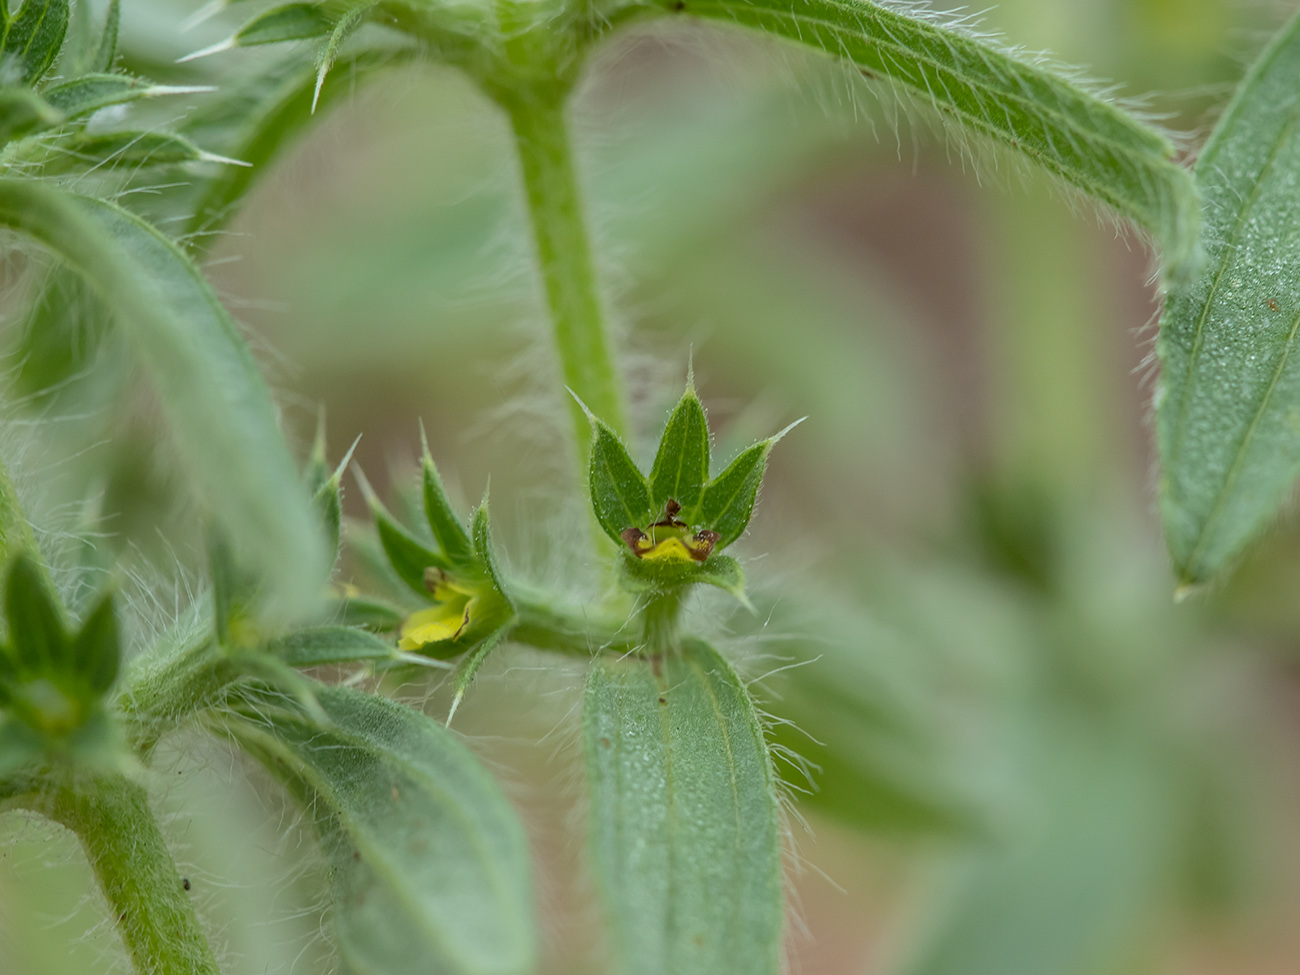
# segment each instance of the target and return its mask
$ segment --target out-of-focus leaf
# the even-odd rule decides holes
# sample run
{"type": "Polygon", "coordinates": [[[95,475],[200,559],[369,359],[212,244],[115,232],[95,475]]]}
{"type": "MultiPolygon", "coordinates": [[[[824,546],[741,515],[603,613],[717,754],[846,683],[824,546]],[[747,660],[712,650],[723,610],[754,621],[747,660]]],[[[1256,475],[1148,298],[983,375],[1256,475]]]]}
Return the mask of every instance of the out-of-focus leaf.
{"type": "Polygon", "coordinates": [[[360,661],[390,661],[399,657],[393,646],[364,630],[341,626],[330,626],[300,629],[278,638],[267,645],[267,650],[291,666],[302,668],[360,661]]]}
{"type": "Polygon", "coordinates": [[[155,85],[145,80],[117,74],[92,74],[81,76],[46,89],[42,96],[69,119],[85,116],[106,107],[164,95],[195,93],[213,90],[207,87],[179,87],[155,85]]]}
{"type": "Polygon", "coordinates": [[[1122,970],[1143,952],[1142,936],[1159,916],[1170,873],[1171,846],[1166,787],[1152,761],[1125,728],[1104,728],[1097,721],[1070,713],[1069,705],[1057,701],[1054,710],[1033,723],[1032,780],[1038,792],[1038,802],[1024,812],[1024,826],[1008,834],[1001,846],[970,854],[955,868],[935,921],[899,971],[906,975],[1077,975],[1122,970]]]}
{"type": "Polygon", "coordinates": [[[225,167],[201,185],[202,193],[192,211],[187,229],[190,234],[200,234],[198,242],[210,240],[233,216],[238,203],[281,150],[294,141],[312,117],[314,95],[318,100],[315,108],[324,107],[351,93],[356,85],[379,68],[405,60],[403,54],[362,54],[342,60],[322,83],[319,92],[315,92],[315,69],[311,57],[297,55],[251,78],[235,82],[212,99],[184,124],[182,131],[198,143],[229,156],[252,164],[248,167],[225,167]]]}
{"type": "Polygon", "coordinates": [[[1293,19],[1274,39],[1249,72],[1198,159],[1195,172],[1206,202],[1206,266],[1193,280],[1170,289],[1156,346],[1163,364],[1156,422],[1161,458],[1161,505],[1166,537],[1180,584],[1190,586],[1213,579],[1261,530],[1287,496],[1300,470],[1300,309],[1300,234],[1293,214],[1300,171],[1300,103],[1293,97],[1300,83],[1300,18],[1293,19]]]}
{"type": "Polygon", "coordinates": [[[213,158],[187,139],[175,134],[157,131],[128,131],[83,135],[61,140],[52,149],[45,167],[46,171],[56,173],[78,169],[123,166],[141,167],[178,164],[213,158]]]}
{"type": "Polygon", "coordinates": [[[0,146],[34,132],[57,125],[62,119],[60,111],[30,89],[25,87],[12,86],[0,88],[0,146]]]}
{"type": "Polygon", "coordinates": [[[816,48],[851,63],[870,79],[884,79],[969,128],[1021,154],[1153,232],[1174,271],[1198,264],[1199,199],[1189,173],[1173,161],[1175,150],[1168,138],[1122,109],[1090,93],[1046,65],[1031,62],[957,26],[945,26],[931,17],[909,16],[907,9],[853,0],[804,0],[797,4],[773,0],[657,0],[664,9],[762,30],[816,48]]]}
{"type": "Polygon", "coordinates": [[[763,735],[745,688],[729,665],[708,645],[692,640],[680,652],[654,658],[599,659],[593,666],[587,684],[583,729],[589,784],[594,859],[601,891],[613,925],[616,966],[626,975],[774,975],[780,968],[783,908],[778,813],[774,779],[763,735]]]}
{"type": "Polygon", "coordinates": [[[311,3],[291,3],[265,11],[239,29],[233,39],[236,46],[249,46],[319,37],[332,33],[334,21],[325,11],[323,4],[311,3]]]}
{"type": "Polygon", "coordinates": [[[120,668],[121,654],[120,638],[113,594],[104,595],[87,616],[72,643],[71,656],[77,673],[84,677],[92,692],[101,695],[107,692],[114,684],[120,668]]]}
{"type": "Polygon", "coordinates": [[[529,855],[521,825],[489,774],[448,732],[420,713],[385,699],[337,687],[317,687],[316,696],[331,724],[320,728],[269,694],[249,692],[246,716],[229,719],[231,734],[285,784],[313,819],[330,872],[335,910],[336,945],[348,970],[396,975],[526,975],[535,969],[537,949],[529,855]]]}
{"type": "Polygon", "coordinates": [[[0,221],[45,245],[90,282],[134,342],[137,354],[147,368],[181,454],[242,559],[264,580],[272,597],[271,615],[293,616],[314,605],[327,572],[326,546],[278,426],[273,405],[249,350],[201,273],[169,240],[141,220],[110,203],[76,196],[30,181],[0,180],[0,221]]]}
{"type": "Polygon", "coordinates": [[[69,636],[59,607],[55,604],[47,582],[31,555],[20,552],[9,567],[5,590],[5,611],[8,624],[9,638],[16,660],[20,667],[33,674],[66,672],[70,663],[69,636]]]}

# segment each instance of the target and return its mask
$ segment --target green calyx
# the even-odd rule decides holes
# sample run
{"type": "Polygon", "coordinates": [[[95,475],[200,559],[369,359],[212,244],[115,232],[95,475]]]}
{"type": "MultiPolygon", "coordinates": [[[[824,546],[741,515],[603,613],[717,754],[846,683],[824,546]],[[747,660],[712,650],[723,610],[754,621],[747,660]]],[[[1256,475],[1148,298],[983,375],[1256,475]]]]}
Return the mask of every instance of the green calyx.
{"type": "Polygon", "coordinates": [[[26,553],[19,553],[9,567],[4,593],[4,608],[9,634],[0,647],[0,711],[5,717],[0,726],[0,774],[45,757],[66,754],[74,758],[112,738],[103,700],[118,676],[120,661],[120,638],[111,594],[101,598],[75,633],[69,632],[63,613],[36,561],[26,553]]]}
{"type": "Polygon", "coordinates": [[[476,510],[468,528],[454,510],[426,444],[423,445],[420,486],[426,520],[434,545],[416,537],[392,517],[362,476],[359,480],[373,514],[380,543],[395,574],[415,593],[431,604],[407,616],[400,626],[398,649],[436,659],[450,659],[469,654],[483,645],[494,642],[514,617],[514,609],[501,581],[493,549],[487,495],[476,510]]]}
{"type": "Polygon", "coordinates": [[[696,583],[715,585],[743,599],[744,578],[738,562],[720,552],[739,538],[750,522],[771,449],[791,427],[742,451],[722,472],[710,478],[710,439],[706,416],[693,386],[689,384],[662,432],[650,476],[643,475],[616,434],[602,421],[588,412],[593,440],[589,468],[590,495],[597,520],[605,534],[621,548],[621,577],[625,587],[634,591],[665,591],[696,583]]]}

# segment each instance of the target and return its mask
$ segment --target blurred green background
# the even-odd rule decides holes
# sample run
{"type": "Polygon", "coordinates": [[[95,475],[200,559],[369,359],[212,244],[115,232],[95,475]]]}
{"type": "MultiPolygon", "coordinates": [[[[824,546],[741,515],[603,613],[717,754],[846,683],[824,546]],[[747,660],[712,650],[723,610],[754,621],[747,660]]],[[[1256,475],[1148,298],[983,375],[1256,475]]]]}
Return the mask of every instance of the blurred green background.
{"type": "MultiPolygon", "coordinates": [[[[737,656],[770,714],[790,788],[790,970],[805,975],[1259,975],[1300,971],[1300,671],[1300,535],[1288,517],[1226,586],[1176,607],[1154,512],[1148,405],[1153,385],[1154,259],[1143,241],[1057,186],[833,64],[752,35],[674,22],[621,34],[597,58],[573,111],[591,218],[644,458],[692,363],[722,456],[806,413],[810,419],[779,446],[750,536],[738,546],[756,591],[756,616],[701,596],[692,620],[737,656]]],[[[393,69],[325,116],[262,180],[206,265],[262,357],[297,443],[307,443],[323,406],[334,457],[361,435],[356,458],[377,485],[406,475],[423,419],[435,457],[464,502],[478,498],[490,474],[500,541],[515,572],[545,582],[582,569],[587,524],[574,507],[565,421],[504,119],[454,71],[393,69]]],[[[5,323],[10,407],[51,529],[96,526],[98,558],[137,567],[137,629],[165,624],[198,574],[193,514],[139,384],[108,332],[85,320],[57,341],[24,331],[21,297],[42,269],[10,261],[5,323]],[[171,589],[149,581],[181,572],[171,589]]],[[[328,971],[320,880],[307,837],[277,792],[223,748],[194,736],[178,739],[161,767],[171,831],[231,973],[328,971]]],[[[603,972],[598,919],[584,874],[576,719],[582,668],[518,649],[497,655],[463,708],[460,730],[497,771],[528,822],[537,851],[548,973],[603,972]]],[[[1008,0],[983,18],[1011,41],[1116,80],[1196,149],[1249,57],[1295,6],[1195,0],[1008,0]]],[[[13,814],[0,822],[0,974],[126,971],[72,840],[13,814]]],[[[127,62],[159,79],[222,82],[285,55],[243,51],[177,68],[173,58],[228,34],[235,17],[177,34],[190,7],[125,0],[127,62]]],[[[185,173],[135,181],[144,208],[166,218],[185,173]]],[[[415,687],[433,715],[446,713],[441,690],[415,687]]]]}

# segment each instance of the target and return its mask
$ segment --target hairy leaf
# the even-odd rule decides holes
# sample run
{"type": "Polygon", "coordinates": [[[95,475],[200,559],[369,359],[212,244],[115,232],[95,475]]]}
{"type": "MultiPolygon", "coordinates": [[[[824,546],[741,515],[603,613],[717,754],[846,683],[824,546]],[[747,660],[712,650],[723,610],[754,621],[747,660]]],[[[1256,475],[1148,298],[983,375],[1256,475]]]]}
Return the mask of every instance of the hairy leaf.
{"type": "Polygon", "coordinates": [[[612,921],[617,970],[629,975],[773,975],[780,970],[783,901],[777,799],[767,748],[747,691],[729,665],[708,645],[692,640],[678,653],[651,660],[636,656],[598,659],[588,679],[582,724],[589,782],[593,851],[600,889],[612,921]]]}
{"type": "Polygon", "coordinates": [[[1037,64],[962,30],[906,14],[906,7],[850,0],[656,0],[666,9],[754,28],[808,45],[850,62],[870,79],[884,78],[967,127],[1019,153],[1152,231],[1174,268],[1196,264],[1199,212],[1196,189],[1188,173],[1173,161],[1174,147],[1164,136],[1120,108],[1093,95],[1046,66],[1037,64]]]}
{"type": "Polygon", "coordinates": [[[141,99],[163,95],[202,92],[212,90],[204,87],[177,87],[154,85],[145,80],[117,74],[88,74],[51,87],[44,91],[43,97],[69,119],[82,117],[109,106],[128,103],[141,99]]]}
{"type": "Polygon", "coordinates": [[[471,541],[466,529],[452,507],[426,443],[422,451],[422,480],[424,508],[429,525],[442,550],[453,564],[460,566],[469,564],[472,560],[471,541]]]}
{"type": "Polygon", "coordinates": [[[238,47],[313,38],[330,34],[333,29],[333,19],[325,12],[323,4],[303,3],[290,3],[264,12],[238,30],[233,38],[238,47]]]}
{"type": "Polygon", "coordinates": [[[709,434],[704,410],[693,387],[688,388],[671,415],[661,438],[649,480],[651,488],[651,507],[656,512],[662,511],[669,498],[676,500],[682,508],[680,519],[689,524],[693,523],[709,474],[709,434]]]}
{"type": "Polygon", "coordinates": [[[364,630],[342,626],[330,626],[300,629],[272,641],[266,649],[292,667],[310,667],[358,661],[386,661],[396,659],[398,655],[393,646],[364,630]]]}
{"type": "Polygon", "coordinates": [[[57,108],[27,87],[0,87],[0,147],[12,141],[37,131],[57,125],[62,119],[62,115],[57,108]]]}
{"type": "Polygon", "coordinates": [[[721,537],[717,543],[719,548],[725,547],[741,536],[751,518],[758,491],[765,473],[767,459],[775,441],[765,440],[745,450],[705,488],[700,507],[700,523],[718,532],[721,537]]]}
{"type": "Polygon", "coordinates": [[[315,603],[328,568],[324,542],[279,429],[273,404],[249,350],[199,270],[163,235],[136,217],[107,202],[75,196],[41,184],[0,179],[0,222],[23,232],[45,245],[90,282],[131,339],[150,376],[181,455],[242,558],[262,576],[274,598],[272,613],[297,614],[315,603]]]}
{"type": "Polygon", "coordinates": [[[425,573],[430,566],[446,571],[452,568],[450,562],[440,553],[434,552],[407,532],[389,513],[361,474],[358,479],[374,518],[379,539],[391,567],[405,584],[415,592],[426,598],[429,594],[425,573]]]}
{"type": "Polygon", "coordinates": [[[537,950],[528,850],[520,823],[488,773],[450,734],[424,715],[385,699],[338,687],[319,686],[315,695],[331,724],[319,728],[291,707],[277,707],[272,695],[259,695],[249,702],[248,716],[228,722],[233,736],[280,778],[312,817],[331,873],[337,947],[348,970],[396,975],[525,975],[535,969],[537,950]]]}
{"type": "Polygon", "coordinates": [[[195,240],[197,247],[214,238],[235,213],[239,202],[261,175],[268,171],[275,156],[298,136],[311,119],[313,107],[322,107],[348,95],[359,81],[383,67],[400,62],[404,57],[396,54],[363,54],[340,61],[316,93],[320,104],[312,106],[317,73],[310,56],[292,57],[249,79],[234,83],[198,111],[182,128],[196,142],[231,157],[250,163],[250,167],[225,167],[201,185],[201,196],[194,205],[187,232],[202,235],[195,240]]]}
{"type": "Polygon", "coordinates": [[[77,673],[84,677],[91,690],[97,694],[103,695],[111,688],[118,675],[121,657],[120,638],[113,596],[109,593],[103,596],[87,616],[80,630],[73,640],[71,654],[77,673]]]}
{"type": "Polygon", "coordinates": [[[182,136],[158,131],[127,131],[88,135],[61,140],[51,152],[46,168],[50,172],[60,172],[82,168],[126,165],[136,167],[177,164],[209,158],[205,152],[182,136]]]}
{"type": "Polygon", "coordinates": [[[652,519],[650,497],[645,479],[614,432],[602,422],[592,418],[592,443],[589,470],[589,489],[597,520],[608,536],[622,546],[621,532],[630,527],[645,527],[652,519]]]}
{"type": "Polygon", "coordinates": [[[1272,517],[1290,490],[1300,470],[1300,236],[1294,213],[1300,170],[1300,21],[1297,17],[1278,35],[1251,69],[1198,160],[1195,173],[1206,200],[1206,267],[1189,284],[1172,288],[1166,300],[1157,347],[1163,365],[1156,420],[1161,460],[1161,504],[1166,536],[1179,581],[1185,586],[1205,582],[1226,566],[1272,517]]]}
{"type": "Polygon", "coordinates": [[[28,553],[20,553],[10,565],[5,588],[5,612],[8,624],[9,638],[17,663],[25,670],[34,673],[63,672],[69,660],[69,636],[59,608],[54,601],[47,583],[33,558],[28,553]]]}

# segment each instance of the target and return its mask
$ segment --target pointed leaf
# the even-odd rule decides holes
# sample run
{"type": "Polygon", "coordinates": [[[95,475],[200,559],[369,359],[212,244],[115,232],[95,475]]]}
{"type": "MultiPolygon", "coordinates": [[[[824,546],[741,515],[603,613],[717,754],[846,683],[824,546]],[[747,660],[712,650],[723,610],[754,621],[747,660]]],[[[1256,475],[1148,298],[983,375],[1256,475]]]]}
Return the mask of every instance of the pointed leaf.
{"type": "Polygon", "coordinates": [[[354,34],[377,4],[373,2],[366,2],[352,8],[342,15],[334,26],[326,44],[318,56],[316,64],[316,78],[313,90],[311,110],[314,113],[320,98],[326,77],[332,68],[343,44],[354,34]]]}
{"type": "MultiPolygon", "coordinates": [[[[261,176],[272,169],[270,162],[300,134],[312,117],[316,70],[312,58],[305,53],[274,65],[265,72],[227,86],[186,121],[183,131],[200,145],[252,164],[247,167],[224,167],[200,185],[201,192],[186,230],[188,235],[200,234],[192,246],[200,247],[217,238],[217,234],[235,214],[238,203],[261,176]]],[[[319,92],[319,109],[347,96],[377,69],[409,61],[409,52],[369,52],[345,59],[325,80],[319,92]]]]}
{"type": "Polygon", "coordinates": [[[370,630],[383,632],[398,629],[407,614],[400,609],[382,601],[358,596],[348,595],[338,598],[335,611],[331,617],[341,625],[349,627],[363,627],[370,630]]]}
{"type": "Polygon", "coordinates": [[[69,638],[59,607],[55,604],[46,580],[32,557],[25,553],[19,553],[9,568],[5,592],[5,609],[9,631],[9,639],[20,667],[31,673],[64,673],[69,667],[69,638]]]}
{"type": "Polygon", "coordinates": [[[30,181],[0,180],[0,223],[25,232],[52,250],[91,283],[133,343],[150,376],[180,453],[235,546],[275,595],[274,611],[291,617],[316,604],[328,567],[323,540],[279,429],[273,404],[249,350],[198,269],[160,232],[112,204],[74,195],[30,181]]]}
{"type": "Polygon", "coordinates": [[[300,629],[274,640],[267,645],[267,650],[292,667],[301,668],[362,661],[391,661],[399,656],[393,646],[364,630],[341,626],[330,626],[300,629]]]}
{"type": "Polygon", "coordinates": [[[358,480],[372,513],[381,545],[392,568],[406,585],[421,596],[428,597],[430,591],[426,583],[426,569],[433,567],[446,571],[452,568],[450,562],[439,553],[434,552],[417,540],[396,522],[376,496],[363,476],[358,471],[358,480]]]}
{"type": "Polygon", "coordinates": [[[460,566],[468,565],[472,560],[470,537],[462,523],[455,513],[448,498],[434,463],[425,444],[423,451],[422,464],[423,498],[424,508],[429,525],[442,550],[453,564],[460,566]]]}
{"type": "Polygon", "coordinates": [[[1117,106],[1093,95],[1046,65],[996,45],[959,25],[944,26],[927,8],[909,16],[909,6],[849,0],[799,0],[657,0],[665,9],[754,28],[815,48],[849,62],[871,80],[884,79],[904,93],[1022,155],[1152,231],[1174,267],[1196,266],[1199,213],[1196,191],[1188,173],[1174,162],[1175,148],[1165,136],[1117,106]]]}
{"type": "Polygon", "coordinates": [[[775,975],[780,970],[783,904],[779,820],[774,778],[764,738],[747,691],[730,666],[709,645],[692,640],[677,654],[651,660],[635,656],[597,659],[588,680],[582,722],[588,773],[593,854],[601,892],[613,926],[615,955],[620,971],[631,975],[775,975]]]}
{"type": "Polygon", "coordinates": [[[765,440],[746,449],[720,474],[705,489],[701,503],[699,520],[702,525],[719,533],[718,549],[724,548],[740,537],[751,519],[758,491],[765,473],[767,459],[775,440],[765,440]]]}
{"type": "Polygon", "coordinates": [[[253,699],[248,717],[229,721],[233,736],[283,782],[313,818],[330,874],[335,910],[335,940],[346,969],[390,975],[526,975],[535,969],[537,950],[529,853],[521,825],[489,774],[446,730],[421,714],[391,701],[343,688],[319,686],[315,694],[331,725],[319,728],[265,694],[253,699]]]}
{"type": "Polygon", "coordinates": [[[213,606],[215,630],[219,644],[227,648],[239,642],[246,636],[243,624],[257,615],[256,609],[261,591],[257,577],[240,564],[236,554],[224,532],[216,525],[208,529],[207,550],[210,576],[213,589],[213,606]]]}
{"type": "Polygon", "coordinates": [[[660,513],[669,499],[675,499],[682,508],[680,518],[688,524],[693,523],[709,474],[709,434],[703,408],[693,388],[688,388],[671,415],[662,435],[650,477],[651,492],[650,503],[653,511],[660,513]]]}
{"type": "Polygon", "coordinates": [[[7,26],[0,52],[5,59],[14,58],[21,64],[21,81],[32,86],[43,77],[52,64],[63,42],[68,25],[70,13],[68,0],[25,0],[17,14],[7,26]]]}
{"type": "Polygon", "coordinates": [[[497,592],[506,597],[506,591],[502,581],[502,577],[497,566],[491,538],[488,498],[486,496],[474,514],[473,529],[473,537],[474,553],[486,571],[497,592]]]}
{"type": "Polygon", "coordinates": [[[592,419],[593,437],[589,470],[591,499],[598,522],[609,537],[622,547],[621,532],[630,527],[644,527],[653,521],[649,491],[645,479],[614,432],[601,421],[592,419]]]}
{"type": "Polygon", "coordinates": [[[108,593],[96,605],[88,615],[73,642],[72,654],[78,674],[83,675],[92,690],[101,695],[107,692],[115,682],[120,668],[121,650],[119,631],[112,592],[108,593]]]}
{"type": "Polygon", "coordinates": [[[60,140],[52,150],[45,168],[50,172],[60,173],[85,168],[100,168],[127,165],[135,167],[171,165],[213,158],[184,137],[170,133],[155,131],[132,131],[128,130],[94,135],[81,135],[60,140]]]}
{"type": "Polygon", "coordinates": [[[249,46],[313,38],[330,34],[334,27],[333,19],[325,12],[324,5],[309,3],[290,3],[267,11],[259,15],[239,29],[234,36],[236,46],[249,46]]]}
{"type": "Polygon", "coordinates": [[[454,677],[454,694],[447,718],[447,724],[450,724],[482,664],[501,642],[507,631],[504,626],[489,635],[467,654],[457,667],[454,677]]]}
{"type": "Polygon", "coordinates": [[[1298,17],[1279,33],[1248,74],[1197,161],[1196,175],[1206,199],[1206,268],[1189,284],[1172,288],[1167,297],[1157,347],[1163,365],[1156,420],[1161,459],[1161,504],[1166,536],[1179,581],[1185,586],[1207,581],[1234,559],[1277,511],[1300,472],[1300,242],[1294,217],[1296,180],[1300,179],[1300,103],[1293,97],[1300,83],[1300,21],[1298,17]]]}
{"type": "Polygon", "coordinates": [[[89,70],[96,72],[106,72],[111,70],[116,55],[120,16],[120,0],[110,0],[105,20],[105,24],[97,51],[89,70]]]}
{"type": "Polygon", "coordinates": [[[177,87],[154,85],[146,80],[117,74],[88,74],[46,89],[42,96],[68,119],[83,117],[108,106],[129,103],[140,99],[172,94],[196,93],[211,90],[205,87],[177,87]]]}

